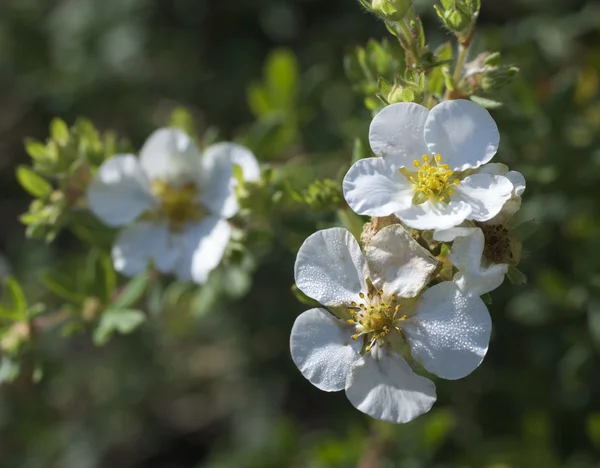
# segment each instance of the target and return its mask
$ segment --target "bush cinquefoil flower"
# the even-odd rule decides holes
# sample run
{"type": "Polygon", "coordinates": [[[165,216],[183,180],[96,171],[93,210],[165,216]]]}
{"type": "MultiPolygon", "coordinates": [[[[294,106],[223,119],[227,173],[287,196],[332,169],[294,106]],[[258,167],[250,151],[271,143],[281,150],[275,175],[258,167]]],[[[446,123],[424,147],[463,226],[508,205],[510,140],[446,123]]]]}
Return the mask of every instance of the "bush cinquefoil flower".
{"type": "Polygon", "coordinates": [[[498,214],[491,219],[484,222],[477,223],[467,222],[465,226],[434,231],[433,240],[444,242],[452,242],[449,259],[458,271],[454,276],[454,280],[463,292],[481,295],[491,291],[500,286],[511,265],[515,265],[519,262],[521,253],[521,243],[517,235],[514,235],[511,221],[521,205],[521,197],[525,189],[526,185],[523,175],[516,171],[509,171],[504,164],[486,164],[479,169],[483,173],[503,176],[511,181],[513,188],[510,199],[506,201],[498,214]]]}
{"type": "Polygon", "coordinates": [[[174,274],[181,280],[202,283],[206,281],[210,272],[219,264],[229,241],[231,228],[227,220],[238,212],[238,204],[235,193],[236,180],[233,174],[234,165],[240,165],[246,180],[259,180],[260,170],[254,155],[246,148],[230,143],[219,143],[209,147],[202,154],[188,135],[178,129],[162,128],[153,133],[143,145],[139,158],[132,154],[119,154],[103,162],[88,189],[87,198],[91,211],[106,224],[113,227],[122,227],[111,252],[116,270],[129,276],[142,272],[151,260],[159,271],[174,274]]]}
{"type": "Polygon", "coordinates": [[[417,229],[444,229],[459,225],[465,220],[486,221],[496,216],[513,191],[512,183],[505,176],[476,171],[480,166],[491,160],[498,148],[499,136],[497,126],[487,110],[471,101],[454,100],[440,103],[431,110],[414,103],[398,103],[386,107],[374,117],[370,127],[370,144],[375,154],[381,157],[363,159],[356,162],[345,176],[343,186],[345,198],[352,209],[359,214],[379,217],[394,214],[407,226],[417,229]]]}
{"type": "Polygon", "coordinates": [[[481,362],[487,350],[491,328],[491,320],[486,307],[478,296],[463,294],[454,282],[444,282],[423,290],[438,267],[438,262],[409,235],[399,224],[386,226],[373,236],[364,255],[353,236],[345,229],[335,228],[319,231],[308,238],[299,250],[295,268],[295,277],[298,288],[325,307],[307,310],[295,320],[290,339],[291,355],[302,374],[314,385],[324,391],[345,391],[348,399],[356,408],[374,418],[397,423],[407,422],[428,411],[436,399],[435,386],[432,381],[414,372],[411,366],[416,361],[428,371],[446,379],[459,379],[471,373],[481,362]]]}

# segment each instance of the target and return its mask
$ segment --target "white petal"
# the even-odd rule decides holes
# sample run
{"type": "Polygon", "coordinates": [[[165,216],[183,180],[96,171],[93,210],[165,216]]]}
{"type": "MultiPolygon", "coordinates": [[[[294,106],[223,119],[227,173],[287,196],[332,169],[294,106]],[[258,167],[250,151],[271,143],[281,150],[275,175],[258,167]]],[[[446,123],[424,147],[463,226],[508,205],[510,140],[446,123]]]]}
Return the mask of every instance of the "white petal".
{"type": "Polygon", "coordinates": [[[394,164],[398,167],[413,167],[413,162],[430,152],[423,138],[425,122],[429,113],[428,108],[412,103],[395,103],[384,108],[373,118],[369,132],[369,139],[373,152],[379,156],[383,156],[389,162],[394,164]]]}
{"type": "Polygon", "coordinates": [[[433,233],[433,240],[441,242],[452,242],[458,237],[464,236],[468,236],[478,228],[468,227],[455,227],[453,228],[437,230],[433,233]]]}
{"type": "Polygon", "coordinates": [[[441,155],[443,163],[447,164],[454,170],[461,171],[470,168],[476,168],[490,160],[497,152],[500,137],[497,126],[488,111],[479,105],[467,100],[452,100],[440,103],[431,110],[425,123],[424,138],[431,152],[441,155]]]}
{"type": "Polygon", "coordinates": [[[412,205],[406,209],[398,211],[394,214],[408,226],[415,229],[429,230],[432,229],[444,229],[456,226],[463,222],[471,214],[471,206],[464,201],[452,199],[449,203],[427,201],[418,205],[412,205]]]}
{"type": "Polygon", "coordinates": [[[506,201],[510,199],[512,193],[513,187],[512,183],[505,177],[486,174],[472,174],[464,179],[456,186],[454,198],[469,204],[471,207],[471,212],[468,218],[478,221],[485,221],[490,219],[497,215],[506,201]]]}
{"type": "Polygon", "coordinates": [[[231,228],[228,222],[215,216],[210,216],[197,223],[187,225],[179,236],[181,245],[180,254],[175,270],[178,278],[183,281],[192,281],[198,284],[206,282],[211,271],[217,267],[221,261],[229,241],[231,233],[231,228]]]}
{"type": "Polygon", "coordinates": [[[123,154],[114,156],[103,163],[88,188],[87,195],[88,206],[93,213],[106,224],[110,226],[121,226],[129,223],[138,217],[141,213],[152,208],[156,202],[150,192],[149,182],[142,170],[137,157],[130,154],[123,154]]]}
{"type": "Polygon", "coordinates": [[[351,233],[342,228],[332,228],[318,231],[307,238],[299,250],[295,264],[295,280],[298,288],[310,297],[327,306],[349,305],[353,301],[358,301],[358,294],[367,290],[365,279],[368,275],[366,261],[356,240],[351,233]]]}
{"type": "Polygon", "coordinates": [[[399,297],[407,298],[416,296],[427,283],[438,264],[434,257],[414,240],[401,225],[395,224],[383,228],[374,236],[366,249],[366,256],[369,267],[370,277],[377,289],[383,289],[386,294],[395,294],[399,297]]]}
{"type": "Polygon", "coordinates": [[[202,172],[200,180],[200,184],[202,188],[202,200],[204,205],[214,214],[227,219],[233,216],[237,213],[239,208],[235,192],[236,181],[233,172],[233,152],[229,146],[238,146],[227,143],[222,143],[209,147],[205,152],[202,159],[202,172]]]}
{"type": "Polygon", "coordinates": [[[514,171],[509,171],[504,175],[513,185],[513,196],[521,196],[525,190],[526,186],[526,182],[524,176],[520,172],[514,171]]]}
{"type": "Polygon", "coordinates": [[[175,186],[190,182],[196,182],[200,171],[201,157],[200,153],[192,139],[183,131],[173,128],[162,128],[155,131],[145,142],[140,152],[140,159],[142,167],[150,179],[164,181],[175,186]]]}
{"type": "Polygon", "coordinates": [[[423,293],[416,307],[415,315],[402,325],[403,332],[409,342],[412,356],[428,371],[442,378],[453,380],[462,378],[474,371],[482,361],[487,351],[491,332],[491,318],[483,301],[477,296],[463,294],[453,282],[443,282],[432,287],[423,293]]]}
{"type": "Polygon", "coordinates": [[[387,216],[399,210],[404,209],[410,206],[414,193],[414,186],[410,181],[391,165],[381,158],[368,158],[357,161],[349,170],[343,180],[344,197],[352,210],[361,215],[378,216],[387,216]]]}
{"type": "Polygon", "coordinates": [[[147,267],[150,260],[153,260],[157,269],[164,273],[171,271],[179,254],[177,242],[172,236],[167,225],[162,223],[155,223],[143,221],[139,221],[123,229],[119,234],[112,249],[112,256],[115,269],[125,275],[132,276],[144,271],[147,267]]]}
{"type": "Polygon", "coordinates": [[[488,266],[483,266],[482,260],[485,242],[484,236],[480,228],[472,228],[468,235],[457,237],[452,245],[450,255],[450,259],[452,263],[459,271],[454,280],[462,291],[466,293],[471,293],[480,296],[495,289],[501,285],[508,270],[508,265],[504,264],[492,264],[488,266]]]}
{"type": "Polygon", "coordinates": [[[221,158],[226,159],[232,165],[236,164],[240,166],[242,170],[244,180],[253,182],[260,180],[260,167],[256,158],[250,150],[240,145],[228,142],[221,142],[210,146],[204,151],[204,159],[221,158]]]}
{"type": "Polygon", "coordinates": [[[377,346],[372,353],[366,355],[356,363],[350,374],[346,390],[347,398],[356,408],[374,418],[394,423],[406,423],[429,411],[436,399],[435,385],[431,380],[415,374],[404,359],[398,355],[391,355],[377,346]]]}
{"type": "Polygon", "coordinates": [[[362,340],[354,340],[350,337],[354,332],[354,328],[340,322],[323,309],[314,308],[303,313],[297,318],[293,326],[290,339],[290,346],[292,359],[304,377],[321,390],[330,392],[344,390],[348,375],[354,363],[361,358],[359,353],[362,344],[362,340]]]}

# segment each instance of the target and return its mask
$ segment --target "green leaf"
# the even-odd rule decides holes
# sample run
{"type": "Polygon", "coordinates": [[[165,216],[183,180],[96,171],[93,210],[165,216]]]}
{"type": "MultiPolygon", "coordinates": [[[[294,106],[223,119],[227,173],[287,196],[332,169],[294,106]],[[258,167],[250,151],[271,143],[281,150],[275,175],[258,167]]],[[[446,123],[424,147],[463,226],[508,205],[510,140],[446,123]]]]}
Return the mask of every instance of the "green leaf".
{"type": "Polygon", "coordinates": [[[296,284],[294,284],[291,289],[292,292],[296,299],[300,302],[308,306],[313,307],[322,307],[322,305],[317,301],[309,297],[305,294],[298,288],[296,284]]]}
{"type": "Polygon", "coordinates": [[[300,72],[298,62],[293,52],[288,49],[279,49],[272,52],[267,59],[265,67],[265,76],[270,99],[269,100],[273,107],[280,109],[288,108],[294,101],[298,92],[300,72]]]}
{"type": "Polygon", "coordinates": [[[136,276],[129,281],[118,296],[116,300],[112,303],[112,307],[116,309],[123,309],[131,306],[139,300],[145,292],[149,282],[149,276],[147,272],[141,274],[136,276]]]}
{"type": "Polygon", "coordinates": [[[25,296],[21,287],[17,280],[10,276],[6,278],[5,283],[13,305],[14,306],[14,310],[18,313],[20,317],[25,318],[27,317],[27,302],[25,296]]]}
{"type": "Polygon", "coordinates": [[[487,305],[492,305],[492,298],[490,294],[491,293],[485,293],[485,294],[481,296],[482,301],[487,305]]]}
{"type": "Polygon", "coordinates": [[[470,95],[470,100],[478,104],[487,109],[497,109],[503,106],[503,103],[486,98],[474,95],[472,95],[471,97],[470,95]]]}
{"type": "Polygon", "coordinates": [[[43,160],[48,159],[48,152],[45,146],[40,142],[36,140],[32,139],[25,139],[25,149],[28,154],[35,160],[43,160]]]}
{"type": "Polygon", "coordinates": [[[42,282],[45,287],[59,297],[75,305],[82,305],[86,297],[86,295],[82,293],[74,282],[73,278],[54,273],[47,273],[42,276],[42,282]]]}
{"type": "Polygon", "coordinates": [[[22,165],[17,167],[16,174],[18,180],[22,187],[33,196],[40,198],[48,196],[52,191],[52,186],[49,182],[28,167],[22,165]]]}
{"type": "Polygon", "coordinates": [[[513,235],[517,238],[522,241],[526,239],[536,232],[540,225],[540,222],[536,220],[529,220],[521,223],[511,229],[511,235],[513,235]]]}
{"type": "Polygon", "coordinates": [[[60,146],[64,146],[68,143],[69,139],[69,131],[68,127],[64,121],[60,118],[56,118],[51,121],[50,127],[50,134],[53,140],[60,146]]]}
{"type": "Polygon", "coordinates": [[[513,285],[521,286],[526,284],[527,282],[527,278],[525,274],[523,273],[517,268],[513,266],[510,266],[507,273],[507,276],[513,285]]]}
{"type": "Polygon", "coordinates": [[[248,87],[247,92],[247,99],[248,105],[252,113],[257,117],[261,117],[267,115],[272,109],[268,96],[266,91],[262,85],[258,83],[253,83],[248,87]]]}
{"type": "Polygon", "coordinates": [[[355,138],[353,147],[352,162],[353,163],[359,160],[360,159],[367,157],[367,154],[365,146],[360,138],[355,138]]]}
{"type": "Polygon", "coordinates": [[[146,316],[142,311],[134,309],[127,309],[119,310],[109,309],[104,312],[100,321],[93,334],[93,341],[97,346],[101,346],[105,344],[115,332],[123,334],[128,334],[132,332],[146,320],[146,316]]]}

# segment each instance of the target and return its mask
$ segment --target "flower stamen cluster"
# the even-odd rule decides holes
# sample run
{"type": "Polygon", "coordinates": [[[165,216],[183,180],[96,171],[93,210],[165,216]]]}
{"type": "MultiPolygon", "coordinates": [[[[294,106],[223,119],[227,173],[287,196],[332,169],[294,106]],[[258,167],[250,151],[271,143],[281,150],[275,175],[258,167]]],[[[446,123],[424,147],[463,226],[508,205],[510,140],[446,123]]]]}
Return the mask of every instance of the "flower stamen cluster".
{"type": "Polygon", "coordinates": [[[454,176],[454,171],[450,170],[449,164],[441,164],[442,158],[439,153],[430,164],[428,155],[422,155],[423,165],[419,160],[415,160],[413,163],[418,170],[417,177],[409,176],[409,180],[415,185],[415,195],[413,201],[414,204],[422,204],[428,200],[432,199],[446,203],[450,203],[450,196],[454,194],[453,187],[459,184],[460,180],[454,176]]]}
{"type": "Polygon", "coordinates": [[[396,301],[396,295],[391,295],[388,301],[383,298],[383,290],[380,289],[374,296],[372,293],[365,294],[361,292],[358,296],[368,304],[352,302],[348,311],[353,318],[347,321],[350,325],[356,325],[356,333],[352,335],[352,339],[355,340],[362,336],[369,336],[368,343],[365,349],[368,353],[373,345],[383,339],[392,329],[401,330],[396,324],[398,320],[404,320],[406,316],[397,318],[401,307],[396,301]]]}
{"type": "Polygon", "coordinates": [[[168,221],[171,229],[175,232],[180,232],[187,223],[196,221],[200,221],[205,213],[205,210],[199,202],[199,192],[197,184],[189,182],[177,187],[169,184],[161,180],[154,180],[152,183],[152,190],[160,201],[160,213],[162,218],[168,221]]]}

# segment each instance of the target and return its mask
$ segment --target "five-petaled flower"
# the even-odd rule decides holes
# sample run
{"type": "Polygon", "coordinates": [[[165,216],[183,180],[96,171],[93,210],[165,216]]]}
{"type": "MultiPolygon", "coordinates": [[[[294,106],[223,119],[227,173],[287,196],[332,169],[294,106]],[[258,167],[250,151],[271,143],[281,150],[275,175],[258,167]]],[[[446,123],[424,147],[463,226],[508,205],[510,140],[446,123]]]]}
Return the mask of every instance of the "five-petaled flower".
{"type": "Polygon", "coordinates": [[[318,388],[325,391],[345,390],[348,399],[359,410],[375,418],[397,423],[408,422],[430,409],[436,398],[434,382],[412,371],[415,360],[429,372],[446,379],[459,379],[471,373],[482,361],[487,351],[491,329],[491,320],[486,307],[478,296],[465,294],[452,282],[442,282],[424,290],[438,266],[438,262],[399,225],[386,226],[373,236],[364,254],[353,236],[343,228],[333,228],[319,231],[309,237],[299,250],[295,268],[295,279],[300,290],[324,306],[303,312],[293,325],[290,342],[292,358],[303,375],[318,388]]]}
{"type": "Polygon", "coordinates": [[[386,107],[372,120],[369,137],[372,149],[378,157],[358,160],[345,175],[343,186],[345,198],[352,209],[359,214],[379,217],[394,214],[409,227],[417,229],[444,229],[459,225],[465,220],[486,221],[497,215],[513,191],[513,186],[507,177],[476,170],[482,165],[490,161],[498,149],[499,135],[495,122],[484,108],[470,101],[454,100],[440,103],[431,110],[414,103],[398,103],[386,107]]]}
{"type": "Polygon", "coordinates": [[[115,268],[126,276],[134,275],[144,270],[151,260],[160,272],[175,274],[179,279],[199,283],[205,282],[211,272],[220,262],[230,239],[231,227],[227,220],[237,213],[238,207],[235,191],[236,180],[233,174],[234,165],[240,165],[245,180],[257,180],[260,175],[259,166],[253,154],[244,147],[230,143],[219,143],[209,147],[202,154],[188,135],[177,129],[163,128],[154,132],[143,145],[139,158],[132,154],[119,154],[103,162],[88,189],[87,198],[91,211],[108,226],[124,227],[116,239],[112,252],[115,268]]]}

